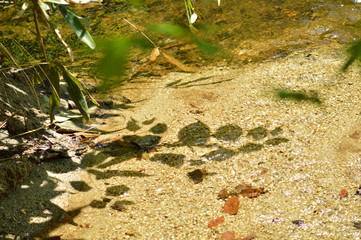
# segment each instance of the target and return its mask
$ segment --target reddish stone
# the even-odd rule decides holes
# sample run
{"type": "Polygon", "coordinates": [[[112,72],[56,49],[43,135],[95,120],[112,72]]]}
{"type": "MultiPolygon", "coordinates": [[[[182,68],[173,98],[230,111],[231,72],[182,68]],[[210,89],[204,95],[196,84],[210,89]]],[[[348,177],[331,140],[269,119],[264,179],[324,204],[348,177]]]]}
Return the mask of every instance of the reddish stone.
{"type": "Polygon", "coordinates": [[[340,199],[341,199],[348,196],[348,194],[347,190],[343,189],[339,192],[341,193],[339,195],[340,199]]]}
{"type": "Polygon", "coordinates": [[[215,227],[224,222],[224,216],[222,216],[209,222],[208,227],[210,228],[215,227]]]}
{"type": "Polygon", "coordinates": [[[228,198],[226,202],[225,203],[223,212],[228,214],[233,215],[237,214],[240,202],[239,203],[239,198],[237,196],[233,196],[229,198],[228,198]]]}
{"type": "Polygon", "coordinates": [[[235,235],[234,233],[230,231],[226,231],[226,232],[222,234],[221,238],[218,240],[233,240],[235,239],[235,235]]]}
{"type": "Polygon", "coordinates": [[[260,174],[261,175],[263,175],[268,172],[268,169],[265,169],[261,171],[260,174]]]}

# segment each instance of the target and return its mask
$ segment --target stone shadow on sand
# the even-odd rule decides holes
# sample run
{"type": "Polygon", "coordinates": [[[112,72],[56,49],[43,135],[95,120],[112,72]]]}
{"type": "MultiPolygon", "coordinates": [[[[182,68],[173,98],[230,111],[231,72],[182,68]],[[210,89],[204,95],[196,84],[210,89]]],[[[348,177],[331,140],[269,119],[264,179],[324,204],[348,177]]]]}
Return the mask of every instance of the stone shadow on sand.
{"type": "MultiPolygon", "coordinates": [[[[159,147],[165,147],[169,149],[187,146],[194,150],[194,148],[213,148],[209,152],[201,156],[201,158],[196,160],[190,160],[189,163],[193,165],[200,165],[210,161],[223,161],[242,153],[249,153],[262,150],[265,146],[275,146],[289,141],[289,139],[282,137],[283,129],[280,127],[270,130],[262,126],[257,127],[246,131],[236,124],[229,124],[221,126],[212,134],[210,127],[199,120],[186,126],[178,131],[178,141],[171,143],[161,143],[161,136],[156,134],[161,134],[167,130],[167,126],[163,123],[156,124],[148,131],[154,134],[140,136],[135,134],[123,136],[121,140],[118,140],[107,145],[102,145],[102,152],[115,158],[107,162],[91,162],[85,163],[89,166],[95,166],[102,169],[122,162],[134,158],[142,159],[146,155],[154,151],[159,147]],[[247,142],[236,148],[227,148],[223,146],[225,142],[237,142],[243,138],[247,139],[247,142]],[[210,143],[210,138],[214,138],[217,140],[210,143]]],[[[163,153],[155,153],[145,158],[151,161],[158,162],[177,168],[183,166],[186,162],[186,158],[185,154],[163,153]]],[[[145,125],[153,125],[155,118],[140,124],[135,120],[131,118],[130,122],[137,124],[137,130],[141,129],[145,125]]],[[[105,174],[92,170],[92,173],[98,176],[105,174]]]]}
{"type": "MultiPolygon", "coordinates": [[[[219,148],[201,156],[201,159],[189,161],[191,165],[201,165],[211,161],[224,161],[232,157],[242,153],[248,153],[261,150],[266,146],[270,145],[275,146],[289,141],[289,139],[279,136],[283,131],[281,127],[278,127],[270,131],[263,126],[258,127],[248,130],[246,135],[244,136],[251,139],[250,141],[235,149],[222,147],[222,142],[235,142],[239,140],[245,132],[240,126],[233,124],[224,125],[217,129],[215,133],[212,134],[209,127],[200,121],[190,124],[179,131],[178,136],[178,141],[174,143],[161,145],[171,148],[186,146],[191,148],[195,147],[206,148],[219,148]],[[217,143],[207,144],[211,137],[216,138],[218,142],[217,143]]],[[[152,158],[150,160],[161,162],[170,166],[180,167],[181,163],[185,163],[184,158],[176,164],[173,162],[168,160],[170,154],[162,154],[152,158]]]]}

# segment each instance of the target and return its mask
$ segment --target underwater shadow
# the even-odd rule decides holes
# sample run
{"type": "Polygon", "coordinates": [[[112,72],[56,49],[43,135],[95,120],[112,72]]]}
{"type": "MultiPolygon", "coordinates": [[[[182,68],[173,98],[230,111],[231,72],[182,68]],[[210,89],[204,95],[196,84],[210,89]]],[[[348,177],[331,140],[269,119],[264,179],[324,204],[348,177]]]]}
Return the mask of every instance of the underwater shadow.
{"type": "MultiPolygon", "coordinates": [[[[194,147],[205,148],[217,147],[217,149],[209,152],[201,156],[201,159],[195,159],[188,161],[192,165],[200,165],[205,164],[210,161],[224,161],[242,153],[249,153],[262,150],[265,146],[275,146],[289,141],[289,139],[280,136],[283,131],[281,127],[276,127],[275,129],[269,130],[262,126],[261,126],[245,131],[239,126],[235,124],[229,124],[219,127],[213,135],[208,126],[199,120],[186,126],[178,132],[178,141],[173,143],[165,143],[161,145],[170,148],[183,147],[185,146],[193,149],[194,147]],[[236,149],[223,147],[222,142],[237,142],[242,136],[247,138],[249,141],[236,149]],[[218,142],[216,143],[208,144],[211,137],[215,138],[218,142]]],[[[181,167],[185,162],[186,156],[181,154],[165,153],[157,154],[150,158],[151,161],[156,161],[174,167],[181,167]]]]}
{"type": "Polygon", "coordinates": [[[200,86],[204,86],[218,84],[230,81],[231,81],[235,78],[225,79],[226,80],[212,81],[208,82],[206,81],[213,78],[216,76],[211,76],[209,77],[203,77],[193,80],[189,81],[177,80],[170,83],[165,86],[167,88],[176,88],[174,89],[181,88],[186,88],[200,86]]]}
{"type": "Polygon", "coordinates": [[[275,89],[274,91],[279,98],[287,100],[292,100],[300,102],[303,101],[311,102],[313,103],[320,104],[323,102],[322,101],[319,96],[319,94],[315,91],[311,91],[305,92],[307,91],[296,91],[284,89],[275,89]]]}

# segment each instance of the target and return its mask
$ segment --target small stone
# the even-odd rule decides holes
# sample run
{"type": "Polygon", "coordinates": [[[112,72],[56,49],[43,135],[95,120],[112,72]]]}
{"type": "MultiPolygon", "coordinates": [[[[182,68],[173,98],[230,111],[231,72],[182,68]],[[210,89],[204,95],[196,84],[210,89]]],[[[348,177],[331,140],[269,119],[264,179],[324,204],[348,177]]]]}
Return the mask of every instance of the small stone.
{"type": "Polygon", "coordinates": [[[353,226],[358,229],[361,229],[361,222],[354,222],[354,225],[353,226]]]}
{"type": "Polygon", "coordinates": [[[202,168],[204,169],[197,169],[193,171],[188,173],[188,176],[194,183],[195,184],[202,182],[205,175],[207,174],[206,169],[202,168]]]}
{"type": "Polygon", "coordinates": [[[134,236],[135,235],[135,231],[131,230],[128,230],[128,231],[124,233],[129,236],[134,236]]]}
{"type": "Polygon", "coordinates": [[[222,189],[218,194],[218,199],[220,199],[224,200],[229,197],[229,194],[227,189],[225,188],[226,189],[222,189]]]}
{"type": "Polygon", "coordinates": [[[356,195],[361,195],[361,185],[357,191],[356,190],[356,195]]]}
{"type": "Polygon", "coordinates": [[[302,220],[295,220],[291,222],[298,227],[303,226],[304,225],[304,221],[302,220]]]}
{"type": "Polygon", "coordinates": [[[224,222],[224,218],[225,220],[224,216],[222,216],[216,219],[213,219],[213,220],[209,222],[208,227],[210,228],[215,227],[224,222]]]}
{"type": "Polygon", "coordinates": [[[110,207],[113,209],[119,211],[126,211],[127,209],[121,201],[117,201],[110,207]]]}
{"type": "Polygon", "coordinates": [[[339,198],[342,199],[348,196],[348,194],[347,190],[343,189],[340,191],[339,198]]]}
{"type": "Polygon", "coordinates": [[[229,198],[225,203],[223,212],[228,214],[233,215],[237,214],[240,202],[239,203],[239,198],[237,196],[233,196],[229,198]]]}
{"type": "Polygon", "coordinates": [[[224,232],[219,240],[233,240],[235,239],[235,235],[234,233],[230,231],[225,231],[227,232],[224,232]]]}

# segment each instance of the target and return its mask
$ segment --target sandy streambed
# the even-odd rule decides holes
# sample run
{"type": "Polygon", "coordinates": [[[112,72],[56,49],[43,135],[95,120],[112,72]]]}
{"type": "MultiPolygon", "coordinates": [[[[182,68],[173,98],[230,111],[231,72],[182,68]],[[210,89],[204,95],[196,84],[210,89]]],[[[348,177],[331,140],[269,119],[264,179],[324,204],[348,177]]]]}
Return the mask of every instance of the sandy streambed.
{"type": "MultiPolygon", "coordinates": [[[[160,78],[152,78],[128,84],[121,93],[134,102],[107,110],[110,114],[103,129],[125,129],[115,133],[101,136],[96,141],[122,138],[129,141],[117,141],[97,150],[90,150],[79,163],[73,163],[67,172],[54,171],[48,172],[48,182],[52,187],[54,196],[43,195],[53,207],[62,209],[60,224],[56,224],[48,232],[47,236],[59,236],[63,239],[218,239],[226,231],[233,231],[238,238],[253,235],[257,239],[355,239],[360,234],[359,223],[361,219],[359,212],[361,197],[355,194],[361,184],[360,165],[360,97],[361,90],[359,69],[353,68],[342,74],[339,70],[345,59],[336,48],[325,47],[296,53],[286,59],[273,60],[237,68],[215,68],[203,69],[197,73],[173,73],[160,78]],[[217,198],[218,192],[225,188],[231,189],[240,184],[248,184],[265,189],[266,193],[254,198],[240,197],[240,206],[237,215],[222,213],[224,201],[217,198]],[[208,173],[201,183],[194,184],[186,174],[198,168],[205,168],[208,173]],[[224,215],[225,221],[213,229],[207,226],[210,221],[224,215]],[[349,195],[340,199],[339,194],[344,188],[349,195]],[[144,149],[151,153],[142,153],[144,149]]],[[[31,214],[33,221],[26,226],[37,226],[36,213],[51,216],[52,210],[44,204],[31,214]]],[[[28,195],[28,205],[38,203],[28,195]]]]}
{"type": "Polygon", "coordinates": [[[339,71],[344,59],[335,49],[325,48],[305,53],[299,52],[288,58],[243,67],[239,69],[205,69],[196,74],[173,73],[161,78],[148,79],[127,85],[122,93],[135,102],[127,110],[118,110],[119,116],[109,118],[109,122],[118,121],[119,125],[132,129],[101,137],[110,139],[119,136],[136,136],[156,135],[160,137],[158,147],[148,155],[128,150],[120,142],[100,151],[93,150],[84,156],[83,180],[92,188],[88,191],[79,191],[58,202],[60,206],[68,211],[79,208],[79,213],[72,218],[76,224],[65,224],[51,231],[50,235],[60,235],[65,239],[217,239],[227,230],[233,231],[239,237],[253,235],[258,239],[335,239],[356,238],[360,234],[359,221],[360,196],[355,194],[361,183],[359,150],[360,146],[360,76],[357,67],[342,75],[339,71]],[[240,197],[240,207],[237,214],[231,216],[222,212],[224,201],[217,198],[218,192],[224,188],[231,188],[244,182],[268,190],[265,194],[252,199],[240,197]],[[210,173],[200,184],[195,184],[188,178],[187,173],[198,168],[204,168],[210,173]],[[210,221],[223,215],[225,222],[212,229],[206,226],[210,221]],[[167,129],[156,134],[148,131],[161,123],[167,129]],[[121,202],[126,209],[112,209],[116,201],[121,202]],[[104,208],[94,207],[94,200],[106,203],[104,208]],[[339,195],[342,188],[349,192],[348,196],[340,199],[339,195]],[[229,132],[240,130],[236,135],[229,132]]]}

